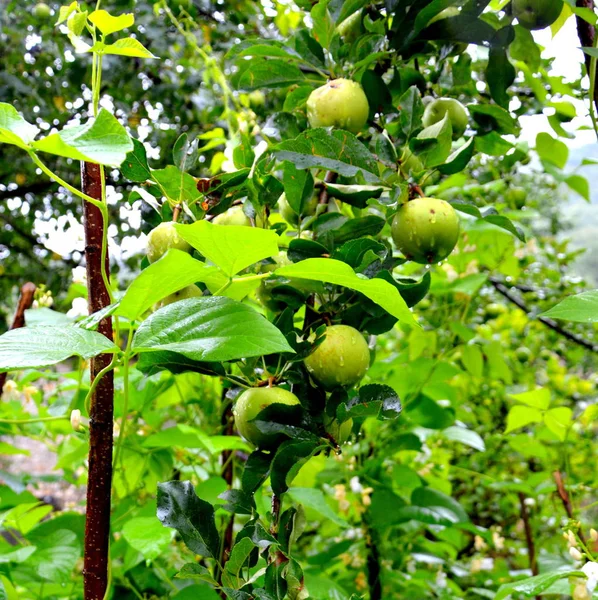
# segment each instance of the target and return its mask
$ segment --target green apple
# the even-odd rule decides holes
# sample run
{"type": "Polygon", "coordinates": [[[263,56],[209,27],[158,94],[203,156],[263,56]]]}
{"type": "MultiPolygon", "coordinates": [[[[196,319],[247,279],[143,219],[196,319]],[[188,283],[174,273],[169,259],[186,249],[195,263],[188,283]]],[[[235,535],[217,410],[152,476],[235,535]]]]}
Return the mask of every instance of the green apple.
{"type": "Polygon", "coordinates": [[[300,405],[300,402],[296,395],[280,387],[263,387],[249,389],[240,394],[236,401],[233,411],[234,419],[237,431],[245,440],[260,449],[273,449],[287,438],[281,434],[263,434],[252,421],[257,417],[262,410],[273,404],[300,405]]]}
{"type": "Polygon", "coordinates": [[[36,18],[41,19],[47,19],[51,17],[52,12],[50,6],[45,3],[41,2],[36,4],[33,10],[33,14],[36,18]]]}
{"type": "Polygon", "coordinates": [[[412,173],[419,173],[424,170],[424,166],[421,160],[414,154],[412,152],[408,146],[407,146],[403,154],[402,167],[403,172],[412,173]]]}
{"type": "MultiPolygon", "coordinates": [[[[242,205],[238,205],[230,208],[226,211],[216,216],[212,219],[212,223],[217,225],[236,226],[251,226],[251,222],[248,216],[244,213],[242,205]]],[[[257,227],[263,227],[263,219],[257,214],[255,220],[257,227]]]]}
{"type": "Polygon", "coordinates": [[[340,445],[344,444],[349,438],[352,432],[353,426],[353,419],[350,418],[342,423],[335,419],[325,419],[324,424],[327,433],[340,445]]]}
{"type": "Polygon", "coordinates": [[[265,102],[265,93],[260,90],[254,90],[248,94],[249,105],[253,108],[258,108],[264,106],[265,102]]]}
{"type": "Polygon", "coordinates": [[[564,4],[563,0],[512,0],[512,13],[522,27],[529,30],[536,30],[545,28],[553,24],[559,17],[563,9],[564,4]]]}
{"type": "Polygon", "coordinates": [[[507,312],[507,308],[503,304],[497,303],[490,303],[485,307],[484,312],[485,316],[489,318],[495,318],[507,312]]]}
{"type": "Polygon", "coordinates": [[[515,350],[515,355],[518,361],[522,363],[527,363],[532,358],[532,354],[530,350],[528,348],[524,347],[520,347],[515,350]]]}
{"type": "Polygon", "coordinates": [[[147,243],[147,256],[150,263],[154,262],[161,258],[169,249],[173,248],[190,253],[192,252],[192,248],[180,235],[175,228],[175,223],[171,221],[161,223],[148,234],[147,243]]]}
{"type": "Polygon", "coordinates": [[[331,325],[325,331],[326,336],[324,340],[304,361],[305,366],[312,377],[326,390],[332,390],[338,387],[351,387],[360,381],[368,370],[370,362],[370,352],[366,341],[362,334],[354,328],[346,325],[331,325]]]}
{"type": "Polygon", "coordinates": [[[452,251],[457,243],[460,227],[459,218],[456,212],[450,204],[443,200],[432,198],[417,198],[402,205],[397,212],[392,222],[391,233],[396,246],[408,259],[421,264],[429,264],[438,262],[445,259],[452,251]]]}
{"type": "Polygon", "coordinates": [[[344,40],[345,43],[352,43],[361,35],[365,32],[362,22],[362,18],[361,11],[357,11],[345,19],[337,26],[336,31],[340,37],[344,40]]]}
{"type": "Polygon", "coordinates": [[[459,139],[463,134],[467,126],[469,114],[467,110],[458,100],[451,98],[437,98],[426,106],[422,120],[424,127],[428,127],[442,120],[447,112],[452,126],[453,139],[459,139]]]}
{"type": "Polygon", "coordinates": [[[519,209],[523,208],[527,197],[527,193],[525,189],[520,187],[513,187],[508,189],[506,196],[507,201],[511,207],[519,209]]]}
{"type": "MultiPolygon", "coordinates": [[[[284,219],[288,223],[292,225],[298,225],[300,215],[291,207],[286,197],[286,194],[283,193],[280,197],[278,201],[279,212],[284,219]]],[[[313,194],[311,198],[304,206],[301,216],[304,217],[314,215],[318,206],[318,200],[319,198],[317,194],[313,194]]]]}
{"type": "Polygon", "coordinates": [[[346,130],[355,134],[359,133],[366,124],[369,113],[369,107],[367,98],[362,87],[359,83],[343,78],[330,81],[313,91],[307,99],[307,115],[311,128],[324,127],[334,127],[346,130]]]}
{"type": "Polygon", "coordinates": [[[178,301],[190,298],[202,296],[203,295],[201,289],[197,285],[193,284],[165,297],[161,302],[161,306],[165,306],[178,301]]]}

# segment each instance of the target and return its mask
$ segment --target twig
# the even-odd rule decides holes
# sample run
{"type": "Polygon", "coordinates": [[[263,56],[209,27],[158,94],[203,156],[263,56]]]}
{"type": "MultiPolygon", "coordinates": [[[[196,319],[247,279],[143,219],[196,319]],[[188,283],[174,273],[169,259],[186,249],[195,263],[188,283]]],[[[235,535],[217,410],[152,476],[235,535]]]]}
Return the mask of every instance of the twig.
{"type": "MultiPolygon", "coordinates": [[[[590,80],[590,114],[596,134],[598,135],[598,124],[596,118],[596,112],[598,109],[598,86],[596,86],[596,58],[584,53],[584,58],[586,67],[586,71],[590,80]]],[[[577,30],[579,39],[582,47],[596,48],[596,28],[579,16],[576,16],[577,30]]],[[[583,8],[594,11],[594,0],[576,0],[576,7],[583,8]]]]}
{"type": "MultiPolygon", "coordinates": [[[[575,520],[572,503],[568,492],[564,484],[561,473],[559,470],[553,472],[553,477],[555,481],[557,489],[557,492],[562,502],[564,508],[567,515],[570,520],[575,520]]],[[[581,527],[578,532],[578,535],[583,544],[585,545],[585,539],[581,527]]]]}
{"type": "MultiPolygon", "coordinates": [[[[552,319],[538,315],[537,319],[545,325],[557,333],[570,341],[579,345],[593,352],[598,353],[598,345],[588,341],[576,334],[565,329],[552,319]]],[[[524,302],[512,294],[508,288],[501,282],[493,277],[489,277],[489,281],[500,294],[523,311],[529,316],[532,316],[524,302]]]]}
{"type": "MultiPolygon", "coordinates": [[[[22,286],[19,300],[10,330],[21,328],[25,325],[25,310],[29,309],[32,305],[36,288],[35,284],[28,282],[22,286]]],[[[3,371],[0,375],[0,395],[2,394],[2,390],[6,381],[7,373],[3,371]]]]}
{"type": "Polygon", "coordinates": [[[376,541],[373,538],[373,532],[365,520],[364,521],[366,532],[367,562],[367,569],[368,573],[367,578],[369,590],[369,596],[370,600],[382,600],[382,587],[380,575],[380,557],[376,541]]]}
{"type": "MultiPolygon", "coordinates": [[[[320,191],[318,203],[321,204],[328,204],[328,194],[327,189],[325,184],[320,191]]],[[[330,183],[334,183],[338,178],[338,173],[330,171],[328,171],[324,179],[324,184],[330,183]]]]}
{"type": "MultiPolygon", "coordinates": [[[[114,394],[113,371],[109,370],[100,380],[91,398],[89,440],[90,446],[85,535],[84,566],[84,600],[103,600],[108,584],[109,543],[113,440],[113,406],[114,394]]],[[[87,271],[89,312],[94,313],[110,304],[110,296],[102,275],[102,245],[104,237],[104,225],[101,210],[89,202],[84,202],[85,251],[87,271]]],[[[102,200],[102,185],[101,166],[90,163],[81,163],[82,188],[84,193],[98,200],[102,200]]],[[[111,363],[110,354],[101,354],[91,360],[90,369],[92,383],[100,371],[111,363]]],[[[97,330],[112,341],[113,333],[111,317],[100,322],[97,330]]],[[[109,277],[109,261],[106,253],[105,270],[109,277]]]]}
{"type": "MultiPolygon", "coordinates": [[[[538,568],[536,556],[535,546],[528,508],[525,502],[525,494],[520,492],[518,495],[520,503],[520,512],[522,520],[524,524],[526,543],[528,551],[529,566],[533,576],[538,575],[538,568]]],[[[539,600],[539,596],[536,596],[537,600],[539,600]]]]}

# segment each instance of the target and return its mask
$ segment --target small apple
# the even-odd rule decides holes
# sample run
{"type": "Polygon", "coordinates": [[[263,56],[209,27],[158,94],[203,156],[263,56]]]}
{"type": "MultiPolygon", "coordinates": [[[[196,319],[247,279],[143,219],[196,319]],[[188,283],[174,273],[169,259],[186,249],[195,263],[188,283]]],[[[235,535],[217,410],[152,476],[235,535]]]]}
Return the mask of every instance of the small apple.
{"type": "Polygon", "coordinates": [[[361,11],[357,11],[345,19],[336,27],[336,31],[340,37],[344,40],[345,43],[352,43],[361,35],[365,32],[362,21],[362,16],[361,11]]]}
{"type": "MultiPolygon", "coordinates": [[[[251,222],[248,216],[245,214],[241,205],[237,205],[232,207],[216,216],[212,219],[212,223],[217,225],[236,226],[251,226],[251,222]]],[[[263,219],[257,214],[255,220],[257,227],[263,227],[263,219]]]]}
{"type": "Polygon", "coordinates": [[[528,348],[524,347],[520,347],[515,350],[515,355],[518,361],[522,363],[527,363],[532,358],[532,354],[530,350],[528,348]]]}
{"type": "Polygon", "coordinates": [[[417,198],[402,205],[397,212],[392,222],[391,233],[397,247],[408,259],[421,264],[429,264],[438,262],[445,259],[452,251],[457,243],[460,227],[459,218],[456,212],[450,204],[443,200],[431,198],[417,198]]]}
{"type": "Polygon", "coordinates": [[[52,13],[50,6],[43,2],[39,2],[41,3],[37,3],[33,9],[33,14],[36,18],[41,19],[48,19],[51,17],[52,13]]]}
{"type": "Polygon", "coordinates": [[[300,402],[296,395],[280,387],[265,387],[261,388],[251,388],[241,393],[237,399],[233,410],[234,420],[238,433],[248,442],[260,449],[273,449],[287,437],[279,433],[267,434],[260,431],[255,424],[250,422],[257,417],[262,410],[273,404],[300,405],[300,402]]]}
{"type": "Polygon", "coordinates": [[[344,444],[349,438],[352,432],[353,426],[353,419],[350,418],[342,423],[335,419],[324,419],[324,425],[327,433],[340,445],[344,444]]]}
{"type": "Polygon", "coordinates": [[[469,114],[467,110],[458,100],[451,98],[438,98],[427,105],[425,109],[422,121],[424,127],[428,127],[442,120],[447,112],[452,126],[453,139],[459,139],[463,134],[467,126],[469,114]]]}
{"type": "Polygon", "coordinates": [[[161,301],[161,306],[165,306],[178,301],[190,298],[202,296],[203,295],[201,290],[196,284],[192,284],[167,296],[161,301]]]}
{"type": "Polygon", "coordinates": [[[278,200],[279,211],[284,220],[291,225],[297,225],[299,222],[299,216],[304,217],[314,215],[318,206],[318,195],[314,194],[310,200],[304,205],[303,212],[299,215],[290,205],[286,197],[286,194],[283,193],[278,200]]]}
{"type": "Polygon", "coordinates": [[[370,352],[366,341],[362,334],[355,328],[345,325],[331,325],[326,330],[326,336],[324,340],[304,361],[305,366],[312,377],[326,390],[332,390],[338,387],[351,387],[360,381],[368,370],[370,363],[370,352]]]}
{"type": "Polygon", "coordinates": [[[489,318],[495,318],[507,312],[507,308],[503,304],[497,303],[490,303],[485,307],[484,312],[485,316],[489,318]]]}
{"type": "Polygon", "coordinates": [[[174,227],[175,223],[171,221],[161,223],[148,234],[147,243],[147,256],[150,263],[154,262],[161,258],[170,248],[178,249],[190,253],[192,252],[192,248],[180,235],[174,227]]]}
{"type": "Polygon", "coordinates": [[[359,133],[366,124],[369,113],[369,107],[367,98],[362,87],[359,83],[343,78],[330,81],[313,91],[307,99],[307,115],[311,128],[324,127],[334,127],[346,130],[355,134],[359,133]]]}
{"type": "Polygon", "coordinates": [[[545,28],[553,24],[559,17],[563,9],[564,4],[563,0],[512,0],[512,13],[522,27],[529,30],[536,30],[545,28]]]}
{"type": "Polygon", "coordinates": [[[248,94],[249,105],[253,108],[258,108],[264,106],[265,102],[265,93],[260,90],[254,90],[248,94]]]}
{"type": "Polygon", "coordinates": [[[527,196],[527,193],[525,189],[520,187],[513,187],[508,189],[506,196],[506,198],[510,206],[517,209],[520,209],[524,207],[527,196]]]}

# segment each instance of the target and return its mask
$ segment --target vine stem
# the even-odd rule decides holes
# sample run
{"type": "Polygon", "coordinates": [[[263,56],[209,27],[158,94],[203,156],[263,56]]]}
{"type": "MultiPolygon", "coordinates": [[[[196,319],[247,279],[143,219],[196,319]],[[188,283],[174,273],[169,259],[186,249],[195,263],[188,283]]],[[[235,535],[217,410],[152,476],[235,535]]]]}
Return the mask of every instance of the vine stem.
{"type": "MultiPolygon", "coordinates": [[[[25,311],[32,306],[33,301],[36,288],[35,283],[29,282],[22,286],[18,304],[10,329],[11,330],[17,329],[23,327],[25,324],[25,311]]],[[[6,381],[7,373],[5,372],[0,372],[0,396],[1,396],[4,385],[6,381]]]]}
{"type": "Polygon", "coordinates": [[[65,420],[69,420],[70,416],[65,416],[42,417],[30,419],[0,419],[0,423],[5,424],[28,424],[44,422],[48,422],[65,420]]]}

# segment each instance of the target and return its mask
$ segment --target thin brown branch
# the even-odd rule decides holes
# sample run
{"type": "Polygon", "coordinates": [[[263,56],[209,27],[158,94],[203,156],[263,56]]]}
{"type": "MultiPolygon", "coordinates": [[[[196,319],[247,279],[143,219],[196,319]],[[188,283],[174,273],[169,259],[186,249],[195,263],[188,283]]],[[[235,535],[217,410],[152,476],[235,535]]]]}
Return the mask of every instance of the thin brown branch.
{"type": "Polygon", "coordinates": [[[330,171],[328,171],[324,179],[324,185],[320,192],[319,197],[318,204],[327,204],[329,198],[326,186],[327,183],[335,183],[338,178],[338,173],[330,171]]]}
{"type": "MultiPolygon", "coordinates": [[[[576,16],[577,30],[579,39],[582,47],[593,47],[596,33],[595,27],[579,16],[576,16]]],[[[594,0],[576,0],[576,7],[581,8],[585,8],[591,11],[594,11],[594,0]]],[[[586,72],[590,77],[591,61],[591,56],[584,53],[584,57],[586,68],[586,72]]],[[[594,95],[593,101],[598,111],[598,86],[595,86],[594,95]]]]}
{"type": "Polygon", "coordinates": [[[525,502],[525,494],[521,493],[518,494],[520,505],[520,513],[524,526],[529,563],[530,569],[533,576],[538,575],[539,572],[537,562],[535,546],[528,508],[525,502]]]}
{"type": "MultiPolygon", "coordinates": [[[[570,520],[575,520],[575,518],[572,503],[569,494],[563,481],[561,472],[558,470],[553,472],[553,477],[555,481],[558,494],[560,498],[564,508],[567,515],[570,520]]],[[[582,531],[579,528],[578,535],[581,540],[585,545],[585,539],[582,531]]]]}
{"type": "MultiPolygon", "coordinates": [[[[20,328],[25,326],[25,310],[29,309],[32,305],[36,288],[35,284],[28,282],[22,286],[19,300],[15,314],[10,328],[11,330],[20,328]]],[[[2,372],[0,375],[0,395],[2,394],[2,390],[6,381],[7,372],[2,372]]]]}
{"type": "MultiPolygon", "coordinates": [[[[588,350],[598,353],[598,345],[591,342],[585,339],[579,335],[569,331],[564,328],[552,319],[541,316],[535,317],[536,319],[560,335],[572,342],[583,347],[588,350]]],[[[493,277],[489,277],[489,281],[500,294],[527,314],[531,318],[535,318],[531,314],[526,305],[521,299],[511,293],[505,284],[493,277]]]]}
{"type": "MultiPolygon", "coordinates": [[[[113,371],[109,371],[103,376],[91,398],[89,436],[89,465],[86,512],[84,561],[84,600],[103,600],[108,584],[108,574],[113,442],[113,415],[114,393],[113,371]]],[[[110,304],[110,297],[102,276],[102,246],[104,234],[104,225],[101,211],[94,205],[84,202],[85,251],[87,272],[89,314],[95,313],[110,304]]],[[[97,200],[102,200],[102,178],[99,164],[81,163],[82,191],[97,200]]],[[[91,382],[96,378],[99,372],[110,364],[111,358],[109,354],[101,354],[90,361],[91,382]]],[[[113,333],[111,317],[100,322],[97,330],[112,341],[113,333]]],[[[109,273],[109,261],[106,253],[105,270],[109,273]]]]}

